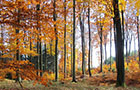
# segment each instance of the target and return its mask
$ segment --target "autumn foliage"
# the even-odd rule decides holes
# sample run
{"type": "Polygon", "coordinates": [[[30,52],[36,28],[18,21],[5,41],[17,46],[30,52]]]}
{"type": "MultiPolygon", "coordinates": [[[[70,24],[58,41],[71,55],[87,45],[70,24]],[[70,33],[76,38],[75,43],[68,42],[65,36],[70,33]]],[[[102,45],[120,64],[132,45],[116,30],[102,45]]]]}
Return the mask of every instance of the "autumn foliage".
{"type": "MultiPolygon", "coordinates": [[[[73,15],[73,0],[10,0],[0,0],[0,80],[7,78],[14,80],[19,77],[24,80],[30,81],[34,81],[34,85],[38,83],[46,86],[52,83],[55,79],[55,72],[58,68],[58,75],[60,82],[64,82],[70,81],[73,74],[73,63],[75,63],[75,67],[76,77],[77,80],[86,79],[90,81],[89,84],[94,85],[101,85],[107,86],[116,82],[117,75],[116,64],[117,61],[113,60],[115,61],[109,65],[103,63],[107,58],[106,45],[110,44],[110,52],[115,52],[115,50],[111,48],[112,47],[110,43],[116,42],[116,34],[115,27],[114,16],[113,0],[76,0],[75,17],[73,15]],[[89,56],[92,64],[96,61],[93,60],[98,60],[102,67],[102,73],[99,66],[95,68],[91,66],[91,71],[92,77],[87,78],[88,72],[88,60],[89,56]],[[81,35],[83,35],[85,43],[84,44],[84,58],[82,55],[81,35]],[[75,18],[76,24],[75,22],[76,35],[74,39],[73,36],[73,18],[75,18]],[[89,37],[88,32],[89,34],[88,28],[91,27],[91,48],[88,44],[90,39],[88,40],[89,37]],[[83,57],[85,64],[85,72],[86,74],[84,78],[82,71],[83,57]],[[73,51],[73,40],[75,39],[75,51],[73,51]],[[97,50],[96,55],[98,57],[93,57],[93,52],[97,50]],[[73,62],[73,52],[75,52],[75,62],[73,62]],[[55,63],[57,61],[59,67],[55,68],[55,63]],[[90,9],[91,15],[88,15],[88,9],[90,9]],[[89,16],[90,22],[89,26],[87,18],[89,16]],[[58,44],[56,48],[56,40],[58,37],[58,44]],[[81,28],[85,30],[85,32],[80,31],[81,28]],[[91,55],[89,55],[89,50],[91,51],[91,55]],[[64,52],[65,54],[66,57],[64,57],[64,52]],[[100,46],[102,48],[99,50],[100,46]],[[66,51],[63,50],[66,48],[66,51]],[[92,52],[90,48],[93,50],[92,52]],[[65,32],[64,27],[66,30],[65,32]],[[66,58],[66,60],[63,59],[66,58]]],[[[121,24],[125,24],[120,28],[124,28],[123,34],[125,53],[125,72],[126,84],[129,85],[140,86],[140,62],[138,57],[135,52],[134,56],[130,55],[131,51],[131,44],[134,40],[134,49],[136,48],[136,42],[137,38],[139,41],[139,10],[140,6],[139,4],[140,0],[118,0],[121,24]],[[123,20],[123,16],[122,12],[124,12],[124,22],[123,20]],[[128,46],[129,46],[129,53],[128,50],[128,46]]],[[[140,50],[134,50],[136,52],[138,51],[139,55],[140,50]]],[[[138,47],[140,49],[138,44],[137,48],[138,47]]],[[[112,57],[110,54],[110,58],[112,57]]]]}

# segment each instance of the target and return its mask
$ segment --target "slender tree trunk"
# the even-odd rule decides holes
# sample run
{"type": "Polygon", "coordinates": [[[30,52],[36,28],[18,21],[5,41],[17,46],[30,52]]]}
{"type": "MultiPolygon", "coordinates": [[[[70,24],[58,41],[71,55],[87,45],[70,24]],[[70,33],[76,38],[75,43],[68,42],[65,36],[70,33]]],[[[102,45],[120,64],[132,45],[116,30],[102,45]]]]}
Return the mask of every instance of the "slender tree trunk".
{"type": "MultiPolygon", "coordinates": [[[[4,25],[0,25],[1,27],[1,43],[3,46],[4,42],[4,25]]],[[[3,48],[1,50],[1,56],[3,56],[4,55],[3,48]]],[[[3,62],[4,62],[4,58],[2,57],[1,57],[3,62]]]]}
{"type": "Polygon", "coordinates": [[[126,38],[125,36],[126,44],[126,61],[128,65],[128,25],[126,23],[126,38]]]}
{"type": "Polygon", "coordinates": [[[116,28],[115,17],[113,19],[114,28],[113,26],[114,30],[114,38],[115,50],[115,55],[116,65],[116,69],[117,67],[118,62],[117,59],[118,61],[117,56],[117,41],[116,28]]]}
{"type": "MultiPolygon", "coordinates": [[[[57,33],[56,24],[54,24],[55,32],[55,40],[56,38],[55,43],[55,81],[58,81],[58,59],[57,61],[58,48],[57,49],[58,45],[58,40],[57,33]]],[[[56,0],[54,0],[53,7],[54,8],[53,17],[54,21],[56,21],[56,9],[55,11],[56,7],[56,0]]]]}
{"type": "MultiPolygon", "coordinates": [[[[19,38],[17,38],[16,43],[17,47],[16,54],[16,60],[19,61],[20,59],[19,45],[19,38]]],[[[16,71],[16,75],[17,79],[16,77],[16,82],[19,82],[21,85],[21,78],[19,72],[19,67],[16,71]]],[[[20,9],[18,8],[17,10],[18,14],[17,19],[18,25],[20,22],[20,9]]],[[[19,34],[19,29],[16,29],[16,35],[19,34]]],[[[17,28],[18,28],[18,27],[17,26],[17,28]]]]}
{"type": "Polygon", "coordinates": [[[72,82],[76,82],[75,71],[75,0],[73,0],[73,69],[72,82]]]}
{"type": "Polygon", "coordinates": [[[119,86],[124,86],[125,84],[125,76],[124,61],[124,50],[123,49],[124,45],[123,42],[124,44],[123,40],[123,36],[122,38],[123,34],[122,36],[121,25],[120,17],[119,13],[118,0],[113,0],[114,13],[115,17],[116,28],[117,40],[117,48],[116,46],[117,50],[117,53],[116,51],[117,55],[117,81],[116,85],[119,86]]]}
{"type": "MultiPolygon", "coordinates": [[[[101,23],[102,22],[98,23],[98,17],[96,23],[97,21],[97,28],[100,41],[100,53],[101,57],[100,55],[101,59],[100,67],[100,71],[101,73],[103,69],[102,65],[103,67],[103,60],[102,62],[103,57],[102,52],[103,52],[102,49],[102,31],[103,27],[101,23]],[[100,26],[100,31],[99,29],[100,26]],[[99,25],[98,26],[98,24],[99,24],[99,25]]],[[[100,16],[100,20],[101,22],[101,18],[100,16]]]]}
{"type": "Polygon", "coordinates": [[[45,61],[44,65],[45,63],[44,68],[45,72],[47,69],[47,53],[46,42],[44,45],[44,51],[45,61]]]}
{"type": "MultiPolygon", "coordinates": [[[[42,51],[42,47],[41,38],[40,40],[39,52],[40,62],[40,70],[41,70],[40,75],[42,78],[43,72],[43,62],[42,51]]],[[[41,32],[40,31],[40,33],[41,33],[41,32]]],[[[40,34],[40,36],[41,36],[41,35],[40,34]]]]}
{"type": "Polygon", "coordinates": [[[90,26],[90,4],[88,7],[88,23],[89,35],[89,46],[88,59],[88,70],[90,78],[91,76],[91,66],[90,68],[91,64],[90,66],[91,60],[90,56],[91,54],[91,35],[90,31],[91,33],[90,26]]]}
{"type": "Polygon", "coordinates": [[[73,52],[72,54],[73,51],[72,44],[70,45],[71,47],[71,77],[73,73],[73,60],[72,62],[73,58],[73,52]]]}
{"type": "MultiPolygon", "coordinates": [[[[140,45],[139,32],[139,16],[137,16],[137,27],[138,39],[138,51],[139,61],[140,63],[140,45]]],[[[139,66],[140,68],[140,64],[139,62],[139,66]]]]}
{"type": "MultiPolygon", "coordinates": [[[[18,47],[19,42],[19,38],[17,38],[16,43],[17,47],[16,54],[16,60],[20,60],[19,49],[19,45],[18,47]]],[[[17,22],[20,23],[20,18],[19,20],[20,16],[20,9],[18,9],[18,11],[17,22]]],[[[19,34],[19,29],[16,29],[16,34],[19,34]]]]}
{"type": "Polygon", "coordinates": [[[39,20],[40,20],[38,15],[39,13],[38,12],[40,9],[40,4],[37,4],[37,28],[39,29],[37,29],[39,32],[38,41],[39,39],[38,43],[39,43],[38,49],[40,50],[38,50],[39,56],[39,62],[40,66],[39,64],[40,68],[41,72],[40,73],[41,78],[43,74],[43,63],[42,50],[42,40],[43,39],[39,38],[39,36],[42,36],[41,31],[41,29],[39,27],[39,20]]]}
{"type": "MultiPolygon", "coordinates": [[[[129,57],[131,53],[131,42],[132,42],[132,34],[130,35],[130,38],[129,38],[129,57]]],[[[131,33],[131,32],[130,32],[131,33]]]]}
{"type": "MultiPolygon", "coordinates": [[[[85,46],[84,33],[84,23],[82,22],[81,15],[80,16],[80,24],[81,34],[81,38],[82,52],[82,72],[84,78],[85,72],[85,46]]],[[[83,19],[83,21],[84,21],[84,20],[83,19]]]]}
{"type": "MultiPolygon", "coordinates": [[[[40,58],[39,45],[39,33],[37,36],[37,54],[38,52],[37,61],[37,70],[40,70],[40,58]]],[[[39,26],[38,28],[39,24],[38,26],[39,18],[38,13],[39,15],[38,11],[40,10],[40,4],[37,4],[36,6],[37,14],[36,12],[37,16],[37,29],[39,32],[39,26]]],[[[39,71],[37,71],[37,75],[39,76],[39,71]]]]}
{"type": "Polygon", "coordinates": [[[134,39],[134,60],[136,60],[136,42],[135,35],[133,35],[134,39]]]}
{"type": "Polygon", "coordinates": [[[128,64],[128,51],[127,53],[128,49],[127,47],[128,45],[128,40],[126,38],[126,61],[128,64]]]}
{"type": "Polygon", "coordinates": [[[100,72],[104,71],[103,70],[103,61],[102,48],[102,26],[100,24],[100,30],[101,28],[100,35],[100,49],[101,61],[100,68],[100,72]]]}
{"type": "MultiPolygon", "coordinates": [[[[32,38],[30,36],[30,50],[32,50],[32,38]]],[[[29,61],[32,62],[32,55],[30,53],[29,61]]]]}
{"type": "Polygon", "coordinates": [[[110,22],[110,72],[112,68],[112,60],[111,62],[112,54],[112,24],[110,22]]]}
{"type": "Polygon", "coordinates": [[[105,60],[107,60],[107,52],[106,48],[107,42],[107,35],[105,35],[104,38],[105,44],[104,42],[105,54],[105,60]]]}
{"type": "Polygon", "coordinates": [[[66,0],[64,0],[64,14],[65,12],[64,17],[65,21],[64,28],[64,78],[66,78],[66,0]]]}
{"type": "Polygon", "coordinates": [[[52,57],[52,42],[53,42],[51,38],[50,45],[50,54],[52,57]]]}

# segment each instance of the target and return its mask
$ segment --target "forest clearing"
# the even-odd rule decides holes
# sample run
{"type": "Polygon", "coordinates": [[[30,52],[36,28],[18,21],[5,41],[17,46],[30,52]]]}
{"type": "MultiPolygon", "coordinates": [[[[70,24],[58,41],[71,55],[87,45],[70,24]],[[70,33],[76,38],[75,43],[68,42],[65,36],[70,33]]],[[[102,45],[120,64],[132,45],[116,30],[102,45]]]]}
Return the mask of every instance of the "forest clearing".
{"type": "Polygon", "coordinates": [[[0,0],[0,90],[68,90],[140,90],[140,37],[139,33],[140,29],[140,14],[140,0],[0,0]]]}

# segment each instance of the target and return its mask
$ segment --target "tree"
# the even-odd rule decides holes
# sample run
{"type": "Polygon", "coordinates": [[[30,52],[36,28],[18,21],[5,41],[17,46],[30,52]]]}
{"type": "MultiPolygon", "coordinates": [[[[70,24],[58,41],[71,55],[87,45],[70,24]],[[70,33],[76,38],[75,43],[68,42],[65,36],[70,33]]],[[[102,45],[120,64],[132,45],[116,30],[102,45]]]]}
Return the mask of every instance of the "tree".
{"type": "Polygon", "coordinates": [[[101,55],[100,58],[101,58],[101,63],[100,63],[100,72],[102,72],[103,69],[103,53],[102,53],[103,52],[102,46],[103,47],[102,44],[103,44],[103,38],[102,37],[103,37],[103,24],[101,20],[101,16],[100,16],[100,21],[98,21],[98,17],[96,22],[97,22],[97,30],[98,30],[99,39],[100,39],[100,54],[101,55]],[[99,23],[98,23],[99,22],[99,23]]]}
{"type": "MultiPolygon", "coordinates": [[[[16,60],[18,60],[19,62],[20,58],[19,47],[19,40],[20,42],[19,38],[17,38],[16,43],[17,48],[16,53],[16,60]]],[[[16,74],[16,78],[17,76],[16,81],[17,82],[21,83],[19,82],[21,82],[21,78],[19,73],[19,69],[17,69],[16,74]]],[[[20,22],[20,8],[18,8],[17,11],[18,14],[16,19],[19,24],[20,22]]],[[[18,29],[16,29],[16,34],[19,34],[19,29],[17,26],[18,29]]]]}
{"type": "Polygon", "coordinates": [[[64,22],[65,20],[64,29],[64,78],[66,78],[66,0],[64,0],[64,22]]]}
{"type": "Polygon", "coordinates": [[[72,82],[76,82],[75,71],[75,0],[73,0],[73,71],[72,78],[72,82]]]}
{"type": "Polygon", "coordinates": [[[88,68],[89,76],[91,76],[91,70],[90,66],[92,66],[90,64],[91,60],[90,55],[91,57],[91,36],[90,23],[90,2],[89,0],[88,7],[88,23],[89,35],[89,44],[88,57],[88,68]]]}
{"type": "MultiPolygon", "coordinates": [[[[40,67],[40,63],[39,65],[40,61],[40,55],[39,48],[40,50],[39,46],[40,48],[39,39],[39,35],[37,33],[37,54],[38,52],[37,61],[37,68],[39,71],[40,67]]],[[[37,23],[36,21],[37,26],[38,27],[36,27],[39,32],[39,26],[38,28],[39,24],[38,26],[39,18],[39,16],[40,4],[37,4],[36,7],[37,12],[36,10],[37,19],[37,23]]],[[[37,74],[39,77],[39,72],[37,70],[37,74]]]]}
{"type": "MultiPolygon", "coordinates": [[[[140,43],[139,30],[139,16],[137,16],[137,28],[138,40],[138,50],[139,62],[140,60],[140,43]]],[[[139,64],[139,66],[140,66],[140,65],[139,64]]]]}
{"type": "Polygon", "coordinates": [[[111,60],[112,54],[111,50],[112,52],[112,23],[110,23],[110,71],[112,69],[112,65],[111,60]]]}
{"type": "MultiPolygon", "coordinates": [[[[83,19],[82,21],[81,15],[80,13],[80,19],[79,17],[80,23],[81,34],[81,38],[82,52],[82,72],[84,78],[85,72],[85,44],[84,31],[84,16],[83,14],[83,19]]],[[[84,4],[83,7],[84,9],[84,4]]]]}
{"type": "MultiPolygon", "coordinates": [[[[57,45],[58,47],[58,40],[57,33],[56,24],[54,24],[55,36],[55,81],[58,81],[58,59],[57,61],[58,50],[57,45]]],[[[53,7],[54,8],[53,11],[54,9],[53,14],[53,19],[56,23],[56,0],[54,0],[53,7]]]]}
{"type": "Polygon", "coordinates": [[[123,37],[121,29],[121,24],[119,12],[118,0],[113,0],[114,15],[116,30],[116,35],[117,41],[116,39],[117,45],[116,46],[117,52],[116,50],[117,56],[116,55],[117,59],[116,62],[117,60],[117,81],[116,85],[119,86],[124,86],[125,84],[125,78],[124,63],[124,54],[123,56],[124,52],[123,47],[124,47],[123,40],[122,35],[123,37]]]}

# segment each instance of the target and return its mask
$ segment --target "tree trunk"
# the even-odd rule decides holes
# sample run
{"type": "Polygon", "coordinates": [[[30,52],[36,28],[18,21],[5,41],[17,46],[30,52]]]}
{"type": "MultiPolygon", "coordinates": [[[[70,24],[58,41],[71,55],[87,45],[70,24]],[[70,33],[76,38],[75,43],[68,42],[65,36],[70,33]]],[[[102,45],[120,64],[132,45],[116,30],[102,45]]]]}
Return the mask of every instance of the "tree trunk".
{"type": "Polygon", "coordinates": [[[136,40],[135,35],[133,35],[134,39],[134,60],[136,60],[136,40]]]}
{"type": "MultiPolygon", "coordinates": [[[[58,48],[57,49],[58,45],[58,40],[57,33],[56,24],[54,24],[55,34],[55,40],[56,38],[55,43],[55,81],[58,81],[58,59],[57,61],[58,48]]],[[[56,9],[55,11],[56,7],[56,0],[54,0],[53,6],[54,10],[53,15],[53,20],[56,21],[56,9]]]]}
{"type": "MultiPolygon", "coordinates": [[[[123,37],[122,35],[123,43],[124,44],[124,37],[125,39],[124,30],[124,11],[122,9],[121,13],[122,19],[122,31],[123,37]]],[[[123,45],[123,46],[124,46],[125,45],[123,45]]],[[[124,50],[124,47],[123,48],[124,50]]]]}
{"type": "MultiPolygon", "coordinates": [[[[139,16],[137,16],[137,27],[138,39],[138,51],[139,61],[140,63],[140,45],[139,32],[139,16]]],[[[139,62],[139,66],[140,68],[140,64],[139,62]]]]}
{"type": "Polygon", "coordinates": [[[129,57],[131,53],[131,48],[132,36],[131,32],[130,31],[131,36],[130,34],[129,41],[129,57]]]}
{"type": "Polygon", "coordinates": [[[102,26],[100,24],[100,31],[101,29],[100,34],[100,49],[101,61],[100,68],[100,72],[104,71],[103,70],[103,61],[102,48],[102,26]]]}
{"type": "MultiPolygon", "coordinates": [[[[17,38],[16,43],[17,47],[16,54],[16,60],[20,60],[19,49],[19,45],[18,47],[19,42],[19,38],[17,38]]],[[[17,22],[20,23],[20,18],[19,20],[20,16],[20,10],[18,8],[18,11],[17,22]]],[[[16,34],[19,34],[19,29],[16,29],[16,34]]]]}
{"type": "Polygon", "coordinates": [[[80,14],[80,24],[81,34],[81,38],[82,52],[82,74],[84,78],[85,72],[85,46],[84,33],[84,19],[82,22],[81,16],[80,14]]]}
{"type": "MultiPolygon", "coordinates": [[[[3,46],[4,42],[4,25],[0,25],[1,27],[1,42],[0,42],[3,46]]],[[[1,56],[5,55],[4,54],[3,51],[3,47],[1,50],[1,56]]],[[[3,62],[4,62],[4,58],[2,57],[1,57],[3,62]]]]}
{"type": "Polygon", "coordinates": [[[73,73],[73,60],[72,62],[73,58],[73,52],[72,54],[73,51],[72,44],[70,45],[71,47],[71,77],[73,73]]]}
{"type": "MultiPolygon", "coordinates": [[[[16,54],[16,60],[19,61],[20,59],[19,46],[19,38],[17,38],[16,43],[17,47],[16,54]]],[[[21,78],[19,72],[19,68],[17,68],[16,73],[16,82],[22,83],[21,82],[21,78]]],[[[17,12],[18,12],[17,21],[19,25],[20,22],[20,10],[19,8],[17,12]]],[[[19,34],[19,29],[16,29],[16,35],[19,34]]],[[[18,28],[18,27],[17,26],[17,28],[18,28]]]]}
{"type": "Polygon", "coordinates": [[[66,0],[64,0],[64,14],[65,12],[64,17],[65,21],[64,28],[64,78],[66,78],[66,0]]]}
{"type": "Polygon", "coordinates": [[[88,70],[90,78],[91,76],[91,66],[90,68],[91,64],[90,66],[91,60],[90,56],[91,54],[91,35],[90,31],[91,33],[90,26],[90,4],[88,7],[88,23],[89,35],[89,47],[88,60],[88,70]]]}
{"type": "Polygon", "coordinates": [[[72,82],[76,82],[75,71],[75,0],[73,0],[73,69],[72,82]]]}
{"type": "MultiPolygon", "coordinates": [[[[41,70],[40,75],[41,77],[43,74],[43,64],[42,51],[42,45],[41,40],[42,42],[41,38],[38,37],[41,36],[41,29],[39,28],[40,24],[39,26],[39,19],[40,21],[39,16],[39,12],[38,12],[40,9],[40,4],[38,4],[36,5],[37,13],[37,29],[39,32],[38,36],[37,40],[38,38],[37,43],[37,51],[39,55],[38,58],[37,62],[38,60],[37,65],[38,68],[36,69],[41,70]]],[[[38,74],[39,76],[39,71],[38,74]]]]}
{"type": "Polygon", "coordinates": [[[126,34],[125,32],[126,36],[125,34],[126,38],[125,36],[126,44],[126,61],[128,65],[128,26],[126,22],[126,34]]]}
{"type": "Polygon", "coordinates": [[[117,53],[116,51],[117,55],[117,81],[116,85],[119,86],[124,86],[125,84],[125,77],[124,62],[124,50],[123,49],[124,45],[123,42],[124,44],[123,40],[121,28],[121,24],[120,17],[119,13],[118,0],[113,0],[114,13],[115,17],[116,31],[117,37],[116,35],[117,39],[117,44],[116,47],[117,45],[116,49],[117,47],[117,53]]]}
{"type": "MultiPolygon", "coordinates": [[[[32,38],[30,36],[30,52],[32,49],[32,38]]],[[[32,61],[32,55],[30,53],[29,60],[31,63],[32,61]]]]}
{"type": "Polygon", "coordinates": [[[114,28],[113,26],[114,30],[114,38],[115,50],[115,54],[116,66],[117,69],[118,60],[117,62],[118,59],[117,58],[117,52],[116,54],[117,50],[117,39],[116,35],[117,37],[116,32],[116,28],[115,17],[113,19],[114,28]]]}
{"type": "Polygon", "coordinates": [[[105,44],[104,42],[105,54],[105,60],[107,60],[107,52],[106,48],[107,42],[107,35],[105,35],[104,38],[105,44]]]}
{"type": "MultiPolygon", "coordinates": [[[[40,58],[39,45],[39,35],[37,35],[37,54],[38,52],[37,61],[37,70],[40,70],[40,58]]],[[[37,4],[36,6],[37,14],[36,12],[37,16],[37,29],[39,32],[39,26],[38,28],[39,24],[38,26],[39,18],[38,13],[39,15],[38,11],[40,10],[40,4],[37,4]]],[[[37,75],[39,76],[39,71],[37,71],[37,75]]]]}
{"type": "Polygon", "coordinates": [[[47,53],[46,42],[44,45],[44,51],[45,59],[44,68],[45,72],[47,69],[47,53]]]}
{"type": "MultiPolygon", "coordinates": [[[[42,51],[42,47],[41,38],[40,40],[39,52],[40,62],[40,70],[41,70],[40,75],[42,78],[43,72],[43,62],[42,51]]],[[[40,33],[41,33],[41,32],[40,31],[40,33]]],[[[40,34],[40,36],[41,36],[41,35],[40,34]]]]}
{"type": "Polygon", "coordinates": [[[112,58],[112,24],[110,22],[110,72],[112,68],[111,56],[112,58]]]}

